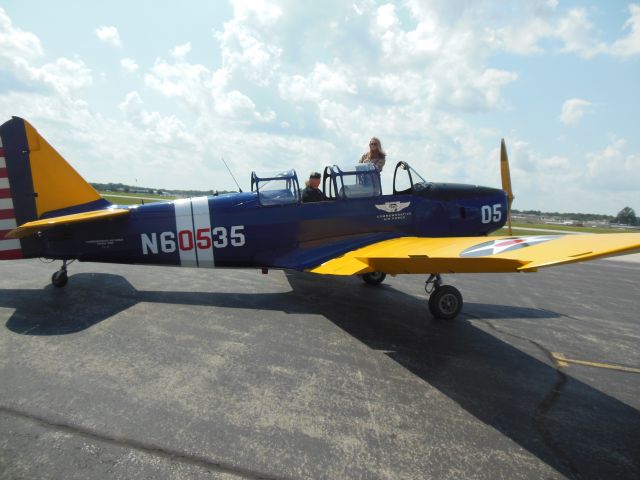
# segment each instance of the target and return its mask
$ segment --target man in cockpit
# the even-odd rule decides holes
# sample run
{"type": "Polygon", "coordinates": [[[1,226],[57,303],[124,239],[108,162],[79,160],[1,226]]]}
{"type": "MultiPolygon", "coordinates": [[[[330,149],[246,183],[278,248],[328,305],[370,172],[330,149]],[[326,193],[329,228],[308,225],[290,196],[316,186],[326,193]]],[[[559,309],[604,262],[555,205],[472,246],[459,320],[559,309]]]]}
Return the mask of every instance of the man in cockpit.
{"type": "Polygon", "coordinates": [[[319,188],[321,174],[317,172],[313,172],[310,176],[308,181],[305,183],[306,187],[302,193],[302,199],[303,203],[325,201],[329,199],[326,196],[319,188]]]}

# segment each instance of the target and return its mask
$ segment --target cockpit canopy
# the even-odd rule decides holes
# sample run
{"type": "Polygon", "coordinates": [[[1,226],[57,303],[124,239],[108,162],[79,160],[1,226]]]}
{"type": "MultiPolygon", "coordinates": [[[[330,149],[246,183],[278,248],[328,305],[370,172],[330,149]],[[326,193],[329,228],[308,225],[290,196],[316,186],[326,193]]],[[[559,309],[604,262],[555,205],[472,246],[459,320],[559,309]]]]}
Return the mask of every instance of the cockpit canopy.
{"type": "Polygon", "coordinates": [[[263,206],[286,205],[300,203],[300,190],[297,175],[294,170],[289,170],[270,177],[258,177],[255,172],[252,172],[251,179],[251,191],[256,191],[259,203],[263,206]]]}
{"type": "Polygon", "coordinates": [[[377,197],[382,195],[380,179],[380,174],[373,164],[367,163],[363,164],[359,164],[348,170],[343,170],[336,165],[325,168],[323,176],[323,190],[326,196],[331,199],[348,199],[377,197]]]}
{"type": "MultiPolygon", "coordinates": [[[[345,171],[336,165],[324,168],[322,188],[326,196],[331,200],[366,198],[377,197],[382,195],[380,175],[373,164],[360,164],[345,171]]],[[[260,177],[253,171],[251,177],[251,190],[256,192],[260,205],[265,206],[286,205],[299,203],[301,199],[300,187],[297,175],[294,170],[288,170],[269,177],[260,177]]]]}
{"type": "MultiPolygon", "coordinates": [[[[325,167],[322,178],[322,190],[329,200],[340,200],[381,197],[382,193],[380,174],[373,164],[364,163],[344,169],[336,165],[325,167]]],[[[260,177],[253,171],[251,175],[251,191],[257,193],[259,204],[263,206],[271,206],[297,204],[301,202],[301,190],[296,172],[292,169],[267,177],[260,177]]],[[[429,183],[405,162],[401,161],[396,166],[393,178],[393,195],[409,194],[428,188],[429,183]]]]}

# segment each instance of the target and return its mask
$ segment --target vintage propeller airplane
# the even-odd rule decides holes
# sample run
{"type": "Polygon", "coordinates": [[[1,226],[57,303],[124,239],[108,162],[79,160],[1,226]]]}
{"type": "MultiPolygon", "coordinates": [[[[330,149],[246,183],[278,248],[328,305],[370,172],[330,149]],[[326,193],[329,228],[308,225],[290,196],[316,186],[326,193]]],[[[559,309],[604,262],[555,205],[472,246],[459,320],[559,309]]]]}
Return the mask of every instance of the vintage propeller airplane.
{"type": "Polygon", "coordinates": [[[394,171],[392,195],[383,195],[378,171],[368,163],[346,170],[335,166],[325,167],[322,186],[329,201],[302,204],[297,174],[292,170],[266,179],[252,173],[252,191],[131,206],[115,206],[101,197],[46,141],[28,122],[15,116],[0,127],[0,260],[40,257],[62,260],[62,268],[52,275],[53,285],[64,288],[68,280],[67,267],[71,260],[209,268],[228,267],[233,268],[288,269],[333,275],[360,275],[369,284],[380,284],[387,274],[429,274],[425,287],[429,297],[429,309],[434,317],[450,319],[458,315],[464,302],[457,288],[441,283],[443,273],[532,272],[539,268],[640,251],[640,234],[560,235],[486,237],[510,221],[510,209],[513,198],[504,141],[501,152],[502,189],[468,185],[427,182],[405,162],[399,162],[394,171]]]}

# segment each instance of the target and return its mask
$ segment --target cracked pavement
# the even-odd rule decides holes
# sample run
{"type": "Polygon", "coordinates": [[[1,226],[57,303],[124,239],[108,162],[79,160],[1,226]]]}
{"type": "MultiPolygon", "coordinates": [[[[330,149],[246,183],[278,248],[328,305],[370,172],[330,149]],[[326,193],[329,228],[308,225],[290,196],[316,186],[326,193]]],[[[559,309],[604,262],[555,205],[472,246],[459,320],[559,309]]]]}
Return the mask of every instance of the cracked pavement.
{"type": "Polygon", "coordinates": [[[70,266],[70,282],[63,291],[47,284],[55,266],[31,260],[0,263],[0,479],[35,478],[263,478],[267,479],[316,478],[452,479],[465,478],[639,478],[640,470],[640,374],[576,365],[558,366],[551,354],[557,351],[570,358],[615,365],[640,366],[638,302],[639,263],[604,261],[548,269],[535,274],[443,276],[445,281],[458,287],[466,298],[462,316],[454,322],[434,322],[428,314],[422,276],[389,277],[380,288],[367,286],[356,278],[329,278],[296,273],[229,270],[215,271],[75,263],[70,266]]]}

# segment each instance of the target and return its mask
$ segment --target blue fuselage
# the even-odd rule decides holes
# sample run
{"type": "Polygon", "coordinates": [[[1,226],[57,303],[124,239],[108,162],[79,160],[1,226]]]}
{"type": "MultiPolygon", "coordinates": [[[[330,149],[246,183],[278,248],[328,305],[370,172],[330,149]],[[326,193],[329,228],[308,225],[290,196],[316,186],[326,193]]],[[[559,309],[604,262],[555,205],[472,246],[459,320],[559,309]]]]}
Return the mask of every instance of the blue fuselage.
{"type": "Polygon", "coordinates": [[[121,218],[59,227],[43,232],[40,238],[42,256],[61,259],[75,258],[85,261],[204,267],[262,267],[304,269],[313,267],[353,249],[378,241],[401,236],[450,237],[485,235],[503,226],[507,215],[506,195],[502,190],[468,185],[430,183],[425,189],[406,194],[343,199],[314,203],[293,203],[285,205],[263,205],[255,192],[231,194],[155,203],[130,207],[130,214],[121,218]]]}

